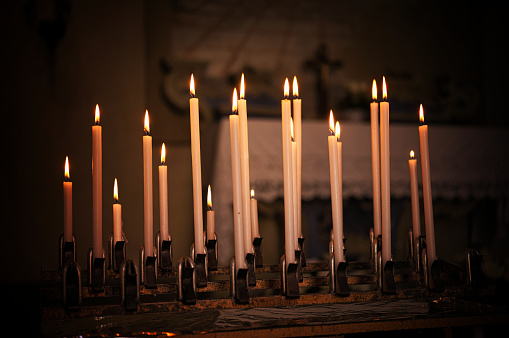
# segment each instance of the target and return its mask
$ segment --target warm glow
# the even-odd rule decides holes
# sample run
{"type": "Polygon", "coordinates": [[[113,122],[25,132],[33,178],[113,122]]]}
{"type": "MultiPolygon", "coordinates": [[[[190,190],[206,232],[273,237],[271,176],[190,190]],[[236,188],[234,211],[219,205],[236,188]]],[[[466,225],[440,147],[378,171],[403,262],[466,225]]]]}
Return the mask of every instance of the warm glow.
{"type": "Polygon", "coordinates": [[[373,80],[372,91],[372,97],[373,101],[376,101],[377,99],[377,89],[376,82],[377,81],[373,80]]]}
{"type": "Polygon", "coordinates": [[[414,157],[414,152],[412,149],[410,152],[410,158],[413,159],[414,157]]]}
{"type": "Polygon", "coordinates": [[[67,180],[71,179],[70,178],[69,169],[68,156],[66,156],[65,165],[64,175],[67,180]]]}
{"type": "Polygon", "coordinates": [[[420,105],[419,118],[421,123],[424,123],[424,120],[423,107],[421,103],[420,105]]]}
{"type": "Polygon", "coordinates": [[[329,131],[330,129],[331,134],[334,134],[334,119],[333,112],[334,111],[330,110],[329,127],[329,131]]]}
{"type": "Polygon", "coordinates": [[[293,88],[293,94],[294,98],[298,98],[299,96],[298,85],[296,76],[294,76],[292,88],[293,88]]]}
{"type": "Polygon", "coordinates": [[[114,184],[114,191],[113,196],[115,201],[118,201],[118,187],[117,180],[115,177],[114,184]]]}
{"type": "Polygon", "coordinates": [[[291,136],[291,140],[294,141],[294,133],[293,118],[290,118],[290,126],[291,136]]]}
{"type": "Polygon", "coordinates": [[[340,125],[338,121],[336,121],[335,130],[335,135],[337,139],[338,142],[340,138],[340,125]]]}
{"type": "Polygon", "coordinates": [[[387,99],[387,91],[385,77],[383,77],[383,100],[386,101],[387,99]]]}
{"type": "Polygon", "coordinates": [[[284,90],[284,98],[287,99],[289,95],[289,85],[288,78],[285,79],[284,90]]]}
{"type": "Polygon", "coordinates": [[[240,92],[240,99],[244,99],[245,97],[245,90],[244,79],[244,75],[243,72],[241,77],[240,92]]]}
{"type": "Polygon", "coordinates": [[[100,121],[100,112],[98,104],[96,104],[95,113],[95,124],[98,125],[100,121]]]}
{"type": "Polygon", "coordinates": [[[234,88],[232,98],[232,113],[237,113],[237,92],[236,88],[234,88]]]}
{"type": "Polygon", "coordinates": [[[250,194],[251,198],[254,198],[254,189],[251,189],[251,193],[250,194]]]}
{"type": "Polygon", "coordinates": [[[191,74],[190,85],[190,93],[192,97],[195,97],[195,91],[194,76],[195,75],[191,74]]]}
{"type": "Polygon", "coordinates": [[[148,136],[149,133],[150,134],[149,120],[148,111],[147,109],[146,111],[144,123],[144,130],[148,136]]]}
{"type": "Polygon", "coordinates": [[[163,143],[162,142],[161,153],[161,164],[164,165],[165,163],[166,152],[165,148],[165,144],[163,143]]]}
{"type": "Polygon", "coordinates": [[[212,210],[212,203],[211,192],[211,188],[209,184],[208,188],[207,199],[207,204],[210,210],[211,208],[212,210]]]}

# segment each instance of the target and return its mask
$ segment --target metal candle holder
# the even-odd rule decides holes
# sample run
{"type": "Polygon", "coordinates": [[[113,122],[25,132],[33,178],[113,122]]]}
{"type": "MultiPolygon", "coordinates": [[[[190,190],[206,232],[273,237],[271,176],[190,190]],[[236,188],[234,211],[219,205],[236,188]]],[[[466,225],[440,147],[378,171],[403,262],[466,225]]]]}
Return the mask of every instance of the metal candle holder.
{"type": "Polygon", "coordinates": [[[186,304],[196,304],[196,275],[195,264],[193,260],[189,257],[182,257],[179,261],[178,265],[177,282],[177,286],[178,300],[186,304]]]}
{"type": "Polygon", "coordinates": [[[91,247],[88,252],[88,259],[87,263],[88,265],[88,276],[89,284],[92,288],[94,292],[99,292],[103,291],[106,275],[106,269],[104,248],[102,251],[102,257],[93,257],[93,247],[91,247]]]}
{"type": "Polygon", "coordinates": [[[247,278],[248,282],[248,286],[254,286],[256,285],[255,260],[255,254],[253,251],[252,253],[248,253],[246,254],[247,272],[248,270],[247,278]]]}
{"type": "Polygon", "coordinates": [[[235,259],[233,256],[230,261],[230,295],[232,299],[236,302],[240,304],[246,304],[250,301],[248,285],[248,269],[241,268],[237,269],[235,259]]]}
{"type": "Polygon", "coordinates": [[[286,264],[286,255],[283,255],[280,260],[281,291],[283,295],[284,295],[288,298],[299,298],[300,296],[299,284],[298,269],[298,263],[292,263],[286,264]]]}
{"type": "MultiPolygon", "coordinates": [[[[329,282],[330,292],[335,294],[339,296],[350,296],[350,289],[348,285],[348,279],[347,272],[348,262],[335,262],[334,248],[333,237],[329,244],[329,282]]],[[[344,253],[346,253],[346,249],[344,246],[344,253]]]]}
{"type": "Polygon", "coordinates": [[[255,237],[253,240],[253,245],[255,252],[255,265],[258,269],[259,268],[263,267],[263,256],[261,246],[263,237],[255,237]]]}
{"type": "Polygon", "coordinates": [[[300,237],[298,238],[298,242],[300,249],[301,253],[300,258],[300,262],[302,267],[306,267],[306,258],[304,252],[304,243],[305,239],[304,237],[300,237]]]}
{"type": "Polygon", "coordinates": [[[157,232],[156,237],[156,246],[158,251],[157,262],[160,269],[164,271],[169,271],[173,264],[173,249],[171,236],[169,234],[167,239],[162,239],[160,233],[161,232],[157,232]]]}
{"type": "Polygon", "coordinates": [[[139,299],[140,295],[139,293],[140,287],[139,274],[138,267],[134,261],[130,260],[126,260],[121,264],[119,272],[120,276],[121,294],[121,302],[124,307],[125,311],[134,311],[138,309],[139,299]]]}
{"type": "Polygon", "coordinates": [[[126,245],[127,241],[123,235],[122,239],[113,244],[113,234],[110,234],[108,238],[108,268],[113,270],[117,272],[119,271],[122,264],[126,259],[126,245]]]}
{"type": "Polygon", "coordinates": [[[218,242],[216,233],[214,231],[213,238],[214,239],[206,239],[207,260],[208,268],[209,271],[216,271],[218,267],[218,242]]]}
{"type": "Polygon", "coordinates": [[[75,311],[79,309],[81,305],[82,298],[81,287],[81,269],[78,263],[74,261],[67,261],[62,270],[63,301],[65,308],[69,311],[75,311]]]}
{"type": "Polygon", "coordinates": [[[72,242],[65,242],[64,239],[63,234],[61,234],[59,240],[59,269],[61,269],[65,266],[67,262],[71,261],[75,262],[76,260],[76,239],[73,233],[72,238],[72,242]]]}
{"type": "Polygon", "coordinates": [[[146,256],[144,245],[140,249],[140,263],[141,279],[141,283],[147,288],[155,288],[157,287],[156,283],[157,279],[157,253],[153,256],[146,256]]]}
{"type": "Polygon", "coordinates": [[[202,253],[198,253],[196,252],[194,243],[193,243],[190,250],[191,254],[190,256],[193,258],[195,267],[194,266],[195,272],[195,281],[197,287],[206,287],[208,280],[208,267],[207,269],[208,261],[206,252],[202,253]]]}

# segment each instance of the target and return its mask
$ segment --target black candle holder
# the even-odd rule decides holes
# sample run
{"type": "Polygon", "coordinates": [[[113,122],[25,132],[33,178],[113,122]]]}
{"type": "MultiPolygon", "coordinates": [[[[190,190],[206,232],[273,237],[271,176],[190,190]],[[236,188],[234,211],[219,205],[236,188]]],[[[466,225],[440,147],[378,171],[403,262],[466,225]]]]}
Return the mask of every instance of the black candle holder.
{"type": "Polygon", "coordinates": [[[263,237],[255,237],[253,241],[253,245],[255,253],[255,265],[258,269],[259,268],[263,267],[263,256],[261,246],[263,237]]]}
{"type": "Polygon", "coordinates": [[[66,264],[66,263],[70,261],[75,262],[76,260],[76,239],[73,233],[72,237],[72,241],[68,242],[64,241],[64,237],[61,233],[59,240],[59,269],[62,269],[66,264]]]}
{"type": "Polygon", "coordinates": [[[370,231],[371,254],[372,268],[372,272],[376,274],[379,274],[380,268],[381,266],[378,261],[379,257],[378,257],[381,252],[381,248],[382,242],[381,235],[380,235],[375,238],[373,228],[371,228],[370,231]]]}
{"type": "Polygon", "coordinates": [[[127,242],[124,236],[122,236],[122,239],[113,244],[114,239],[111,233],[108,238],[108,268],[113,270],[117,272],[119,271],[122,264],[126,259],[126,244],[127,242]]]}
{"type": "Polygon", "coordinates": [[[298,242],[300,249],[301,253],[300,260],[301,267],[306,267],[306,257],[304,251],[304,245],[305,239],[304,237],[300,237],[298,238],[298,242]]]}
{"type": "Polygon", "coordinates": [[[126,260],[121,264],[119,272],[120,277],[121,293],[121,302],[124,307],[125,311],[137,311],[140,297],[139,291],[140,287],[139,276],[139,272],[138,267],[134,261],[130,260],[126,260]]]}
{"type": "Polygon", "coordinates": [[[301,282],[303,281],[302,264],[302,256],[303,254],[299,247],[296,251],[295,249],[295,255],[297,263],[297,277],[299,282],[301,282]]]}
{"type": "Polygon", "coordinates": [[[248,286],[256,286],[256,282],[255,263],[255,254],[254,252],[252,253],[248,253],[246,254],[247,272],[248,270],[247,276],[248,286]]]}
{"type": "Polygon", "coordinates": [[[467,281],[467,285],[473,288],[479,288],[485,285],[485,277],[483,273],[482,268],[483,255],[476,249],[468,249],[466,253],[467,257],[466,258],[467,267],[466,268],[467,281]]]}
{"type": "Polygon", "coordinates": [[[235,257],[232,257],[230,261],[230,296],[232,300],[240,304],[249,304],[250,300],[248,285],[248,269],[242,268],[237,269],[236,264],[235,257]]]}
{"type": "Polygon", "coordinates": [[[102,257],[93,257],[93,247],[91,247],[88,252],[88,274],[89,286],[91,286],[94,292],[101,292],[104,290],[104,286],[106,277],[106,266],[104,249],[102,249],[102,257]]]}
{"type": "Polygon", "coordinates": [[[141,279],[141,283],[147,288],[152,289],[157,287],[157,278],[158,274],[157,263],[157,255],[147,256],[145,250],[144,245],[140,249],[140,261],[141,279]]]}
{"type": "Polygon", "coordinates": [[[388,294],[395,294],[396,292],[396,286],[394,276],[394,270],[395,262],[391,260],[389,260],[384,264],[383,268],[382,285],[382,289],[383,293],[388,294]]]}
{"type": "Polygon", "coordinates": [[[216,271],[218,267],[218,242],[216,233],[213,234],[213,239],[206,239],[207,260],[208,268],[209,271],[216,271]]]}
{"type": "Polygon", "coordinates": [[[283,295],[284,295],[288,298],[299,298],[300,296],[299,284],[298,273],[298,263],[286,263],[286,255],[283,255],[280,260],[281,291],[283,295]]]}
{"type": "Polygon", "coordinates": [[[164,239],[161,238],[160,232],[157,232],[156,237],[156,244],[158,252],[158,258],[157,262],[159,267],[162,271],[170,271],[172,267],[173,263],[173,251],[172,240],[170,235],[168,235],[168,238],[164,239]]]}
{"type": "Polygon", "coordinates": [[[336,294],[337,296],[341,296],[345,297],[350,295],[350,289],[348,283],[348,279],[347,272],[348,262],[336,262],[334,251],[333,239],[331,240],[329,246],[329,284],[330,292],[336,294]]]}
{"type": "Polygon", "coordinates": [[[178,267],[177,285],[178,295],[178,300],[186,304],[196,304],[196,277],[195,262],[189,257],[183,257],[179,260],[178,267]]]}
{"type": "Polygon", "coordinates": [[[81,269],[78,263],[74,261],[67,261],[62,270],[63,301],[65,306],[66,310],[71,311],[77,311],[81,306],[82,297],[81,288],[81,269]]]}

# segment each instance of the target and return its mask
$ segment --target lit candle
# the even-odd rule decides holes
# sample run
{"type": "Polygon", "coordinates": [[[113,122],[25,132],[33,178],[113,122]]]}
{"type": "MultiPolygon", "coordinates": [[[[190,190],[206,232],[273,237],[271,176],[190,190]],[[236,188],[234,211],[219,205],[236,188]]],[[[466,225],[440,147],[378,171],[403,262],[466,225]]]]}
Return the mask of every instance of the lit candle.
{"type": "Polygon", "coordinates": [[[166,155],[165,145],[166,144],[162,143],[161,152],[161,164],[159,167],[159,189],[160,223],[160,235],[161,241],[165,241],[169,240],[168,221],[168,189],[167,176],[166,155]]]}
{"type": "Polygon", "coordinates": [[[408,160],[410,177],[411,197],[412,221],[413,239],[417,239],[421,235],[420,222],[420,216],[419,199],[418,190],[417,167],[417,160],[414,156],[414,152],[412,149],[410,152],[410,159],[408,160]]]}
{"type": "Polygon", "coordinates": [[[384,266],[387,261],[391,260],[391,224],[390,201],[390,154],[389,131],[389,104],[387,101],[387,92],[385,78],[383,76],[383,100],[380,104],[380,135],[381,157],[381,206],[382,240],[382,261],[384,266]]]}
{"type": "Polygon", "coordinates": [[[143,137],[143,162],[144,184],[144,243],[145,257],[152,256],[154,255],[153,239],[153,207],[152,162],[152,138],[150,134],[149,119],[148,111],[146,109],[144,128],[145,135],[143,137]]]}
{"type": "Polygon", "coordinates": [[[115,178],[114,183],[114,191],[113,195],[114,199],[113,208],[113,244],[114,246],[117,242],[122,240],[122,208],[118,198],[118,187],[117,178],[115,178]]]}
{"type": "Polygon", "coordinates": [[[232,113],[229,117],[230,127],[231,155],[232,177],[233,201],[234,240],[235,261],[237,269],[242,268],[246,268],[244,245],[244,239],[242,221],[242,206],[241,183],[240,149],[239,140],[239,118],[237,114],[237,92],[235,87],[233,92],[232,105],[232,113]]]}
{"type": "Polygon", "coordinates": [[[282,139],[283,161],[284,193],[285,232],[285,248],[286,264],[295,263],[295,241],[293,216],[293,191],[291,141],[290,129],[291,107],[291,103],[288,98],[289,94],[289,85],[287,77],[284,86],[284,98],[281,102],[282,114],[282,139]]]}
{"type": "Polygon", "coordinates": [[[103,258],[102,233],[102,128],[100,125],[100,113],[99,106],[96,104],[95,115],[95,123],[92,127],[92,167],[93,201],[93,245],[92,254],[94,258],[103,258]]]}
{"type": "Polygon", "coordinates": [[[190,91],[191,97],[189,101],[190,105],[190,118],[191,140],[192,169],[193,189],[194,228],[194,246],[196,254],[200,253],[204,254],[206,253],[203,241],[203,222],[202,199],[201,162],[200,137],[199,112],[199,101],[195,94],[194,77],[192,73],[190,83],[190,91]]]}
{"type": "Polygon", "coordinates": [[[210,185],[208,186],[207,201],[208,208],[207,215],[207,239],[209,240],[213,240],[216,238],[214,237],[215,231],[215,213],[212,209],[212,202],[211,189],[210,185]]]}
{"type": "Polygon", "coordinates": [[[431,265],[436,259],[435,238],[434,227],[433,210],[431,186],[429,153],[428,136],[428,127],[424,122],[423,108],[421,103],[420,108],[420,124],[419,128],[420,144],[423,191],[424,212],[425,220],[426,247],[428,266],[431,270],[431,265]]]}
{"type": "Polygon", "coordinates": [[[297,205],[295,206],[297,210],[297,234],[298,238],[303,238],[302,229],[302,195],[301,191],[302,187],[302,129],[301,106],[301,100],[299,96],[299,92],[298,87],[297,78],[298,77],[294,76],[292,88],[293,92],[293,106],[294,128],[294,138],[297,145],[297,161],[296,159],[297,167],[296,173],[297,187],[296,185],[297,193],[296,191],[297,199],[297,205]]]}
{"type": "Polygon", "coordinates": [[[254,195],[254,191],[255,190],[251,189],[251,194],[250,192],[251,198],[250,202],[251,208],[250,212],[251,218],[252,239],[253,241],[254,239],[255,238],[260,237],[258,219],[258,206],[257,201],[254,195]]]}
{"type": "Polygon", "coordinates": [[[371,123],[372,171],[372,180],[373,184],[372,188],[373,196],[373,211],[374,231],[375,239],[381,234],[381,228],[380,183],[380,148],[379,144],[380,140],[379,135],[379,106],[377,100],[377,92],[376,81],[373,79],[372,94],[373,101],[370,105],[371,123]]]}
{"type": "Polygon", "coordinates": [[[64,226],[63,237],[65,242],[73,242],[72,235],[73,237],[72,228],[72,183],[70,178],[68,158],[66,155],[64,174],[63,190],[64,210],[64,226]]]}
{"type": "Polygon", "coordinates": [[[298,220],[297,222],[298,217],[297,202],[298,198],[297,189],[297,143],[294,136],[294,122],[292,118],[290,118],[291,143],[292,175],[293,209],[293,218],[294,230],[293,235],[295,239],[295,246],[297,249],[299,245],[298,240],[298,220]]]}
{"type": "Polygon", "coordinates": [[[244,234],[244,248],[246,254],[253,252],[253,246],[251,238],[250,205],[250,186],[249,163],[248,136],[247,113],[245,95],[244,74],[242,74],[240,86],[240,90],[238,102],[239,132],[240,142],[241,187],[242,195],[242,213],[243,219],[242,223],[244,227],[243,236],[244,234]]]}

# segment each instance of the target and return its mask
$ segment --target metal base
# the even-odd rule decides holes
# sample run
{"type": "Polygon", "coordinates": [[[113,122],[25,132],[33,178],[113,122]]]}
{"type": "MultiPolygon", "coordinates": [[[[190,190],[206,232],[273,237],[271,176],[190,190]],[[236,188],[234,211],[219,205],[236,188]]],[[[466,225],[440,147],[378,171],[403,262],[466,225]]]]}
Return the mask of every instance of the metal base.
{"type": "Polygon", "coordinates": [[[183,257],[179,260],[178,267],[178,274],[177,279],[178,287],[178,299],[185,304],[196,304],[196,281],[195,264],[193,260],[189,257],[183,257]]]}
{"type": "Polygon", "coordinates": [[[126,258],[126,241],[123,236],[121,241],[117,241],[113,246],[113,236],[111,233],[108,238],[108,268],[113,270],[117,272],[120,270],[120,267],[124,262],[126,258]]]}
{"type": "Polygon", "coordinates": [[[230,261],[230,295],[234,301],[240,304],[248,304],[250,301],[248,285],[248,269],[236,268],[235,257],[232,257],[230,261]]]}
{"type": "Polygon", "coordinates": [[[59,269],[61,269],[65,266],[67,262],[76,262],[76,239],[74,235],[72,237],[72,242],[64,242],[64,238],[62,233],[59,239],[59,269]]]}
{"type": "Polygon", "coordinates": [[[288,298],[299,298],[300,296],[299,284],[298,275],[298,263],[292,263],[286,264],[286,255],[282,255],[280,262],[281,286],[281,290],[283,295],[284,295],[288,298]]]}
{"type": "Polygon", "coordinates": [[[195,266],[195,271],[196,287],[206,287],[208,280],[208,261],[206,253],[196,253],[194,243],[193,243],[191,247],[191,257],[193,257],[195,266]]]}
{"type": "Polygon", "coordinates": [[[304,251],[304,244],[305,238],[301,237],[298,238],[298,243],[301,251],[301,255],[300,260],[301,267],[306,267],[306,259],[304,251]]]}
{"type": "Polygon", "coordinates": [[[141,283],[147,288],[156,288],[157,286],[156,282],[157,282],[157,256],[146,256],[145,249],[143,246],[140,249],[140,263],[141,279],[141,283]]]}
{"type": "Polygon", "coordinates": [[[66,310],[71,311],[76,311],[80,309],[82,297],[81,290],[81,269],[78,263],[74,261],[67,261],[63,268],[62,272],[63,300],[66,310]]]}
{"type": "Polygon", "coordinates": [[[246,259],[247,267],[248,275],[247,273],[248,286],[256,286],[256,282],[255,265],[255,254],[253,253],[249,253],[247,254],[246,255],[246,259]]]}
{"type": "Polygon", "coordinates": [[[218,266],[218,245],[217,236],[215,232],[214,234],[214,239],[207,239],[206,242],[207,258],[208,270],[211,271],[216,271],[218,266]]]}
{"type": "Polygon", "coordinates": [[[336,264],[335,259],[333,251],[329,256],[329,288],[330,292],[335,294],[339,296],[345,297],[350,295],[350,289],[348,283],[347,272],[348,262],[340,262],[336,264]]]}
{"type": "Polygon", "coordinates": [[[157,232],[156,237],[156,245],[158,250],[157,261],[158,267],[163,271],[170,271],[172,267],[173,263],[173,249],[171,237],[169,236],[165,239],[161,239],[160,232],[157,232]]]}
{"type": "Polygon", "coordinates": [[[259,268],[263,267],[263,256],[261,246],[263,237],[257,237],[253,239],[253,245],[255,252],[255,265],[258,269],[259,268]]]}
{"type": "Polygon", "coordinates": [[[88,252],[88,266],[89,284],[92,288],[94,292],[102,292],[104,288],[106,272],[106,267],[104,255],[104,249],[103,252],[103,256],[98,258],[93,257],[93,248],[90,248],[88,252]]]}
{"type": "Polygon", "coordinates": [[[382,291],[386,294],[395,294],[396,292],[396,288],[394,276],[394,261],[390,260],[385,263],[385,264],[383,268],[382,285],[382,291]]]}
{"type": "Polygon", "coordinates": [[[140,295],[139,292],[140,287],[139,278],[139,274],[138,267],[134,261],[130,260],[126,260],[121,264],[119,272],[120,276],[121,292],[121,302],[124,307],[125,311],[134,311],[138,309],[140,295]]]}

